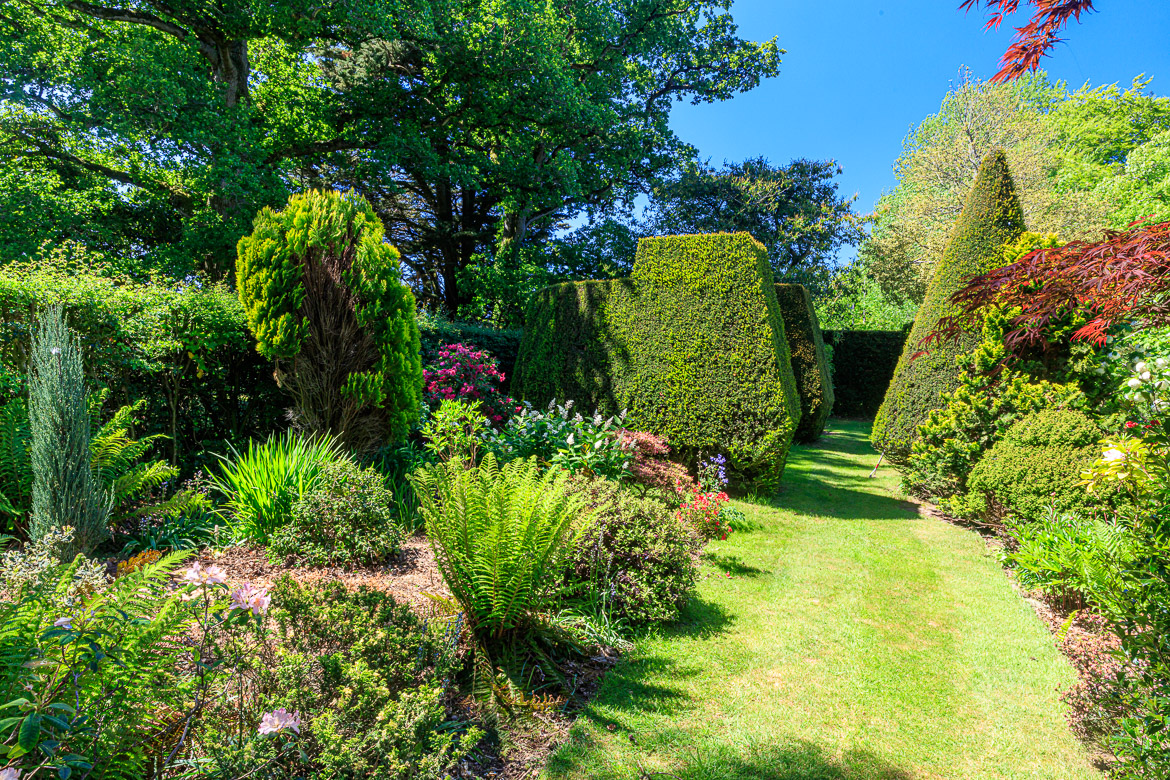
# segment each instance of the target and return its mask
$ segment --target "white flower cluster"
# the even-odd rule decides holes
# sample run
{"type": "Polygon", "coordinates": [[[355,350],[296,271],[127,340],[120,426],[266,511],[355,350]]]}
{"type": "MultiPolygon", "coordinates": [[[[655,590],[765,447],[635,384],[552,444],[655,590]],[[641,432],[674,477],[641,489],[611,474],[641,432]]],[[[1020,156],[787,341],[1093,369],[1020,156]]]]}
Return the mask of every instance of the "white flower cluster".
{"type": "Polygon", "coordinates": [[[1133,365],[1132,374],[1121,388],[1125,398],[1129,403],[1146,408],[1155,414],[1160,414],[1170,407],[1170,362],[1163,357],[1152,360],[1139,360],[1133,365]]]}
{"type": "MultiPolygon", "coordinates": [[[[72,527],[65,526],[50,531],[40,538],[25,545],[23,549],[5,552],[0,559],[0,589],[14,597],[30,588],[35,589],[56,587],[60,569],[59,551],[73,541],[74,531],[72,527]]],[[[109,583],[104,564],[98,561],[83,558],[70,586],[65,592],[62,606],[70,608],[76,605],[92,594],[105,590],[109,583]]]]}

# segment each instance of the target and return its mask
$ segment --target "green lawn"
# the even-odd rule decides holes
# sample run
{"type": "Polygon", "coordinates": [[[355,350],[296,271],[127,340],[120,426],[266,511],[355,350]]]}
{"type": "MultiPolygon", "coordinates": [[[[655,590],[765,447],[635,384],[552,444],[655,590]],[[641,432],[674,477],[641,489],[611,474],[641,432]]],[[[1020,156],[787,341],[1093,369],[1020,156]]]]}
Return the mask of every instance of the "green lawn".
{"type": "Polygon", "coordinates": [[[896,473],[884,467],[873,480],[866,477],[876,461],[863,424],[836,422],[819,445],[794,449],[781,493],[769,505],[741,504],[753,527],[709,547],[700,587],[679,624],[643,641],[610,675],[565,744],[549,761],[548,778],[627,778],[823,780],[874,778],[1050,778],[1057,780],[1098,777],[1067,727],[1058,693],[1073,673],[1030,608],[1012,589],[1001,568],[977,534],[918,515],[914,506],[898,497],[896,473]]]}

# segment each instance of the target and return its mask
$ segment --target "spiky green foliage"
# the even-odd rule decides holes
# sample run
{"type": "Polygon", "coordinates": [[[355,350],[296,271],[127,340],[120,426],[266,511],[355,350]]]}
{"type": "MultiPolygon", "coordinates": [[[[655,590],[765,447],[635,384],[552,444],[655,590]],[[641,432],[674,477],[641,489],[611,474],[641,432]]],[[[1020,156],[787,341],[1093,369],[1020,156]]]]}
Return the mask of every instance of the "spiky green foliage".
{"type": "Polygon", "coordinates": [[[685,458],[701,452],[726,454],[733,478],[770,487],[779,481],[800,413],[800,402],[765,248],[745,233],[651,238],[640,240],[633,275],[627,280],[559,285],[538,293],[531,303],[517,371],[518,393],[539,406],[550,400],[575,400],[580,407],[616,411],[629,408],[628,427],[664,435],[685,458]]]}
{"type": "Polygon", "coordinates": [[[956,340],[932,346],[928,353],[922,354],[924,340],[936,329],[941,318],[956,313],[949,298],[973,276],[998,266],[1002,260],[1002,246],[1016,240],[1025,229],[1024,217],[1004,153],[996,150],[983,161],[974,186],[954,227],[947,247],[928,288],[885,398],[874,422],[871,436],[874,446],[896,465],[905,465],[910,454],[917,427],[931,411],[941,406],[940,394],[952,391],[958,385],[959,371],[955,358],[972,350],[980,341],[979,333],[966,333],[956,340]]]}
{"type": "Polygon", "coordinates": [[[229,515],[229,526],[237,540],[266,544],[273,533],[290,521],[295,503],[317,485],[324,467],[329,461],[342,457],[336,440],[328,437],[309,439],[289,430],[282,434],[273,436],[260,445],[253,440],[243,453],[233,449],[231,457],[221,458],[220,474],[212,476],[213,483],[226,498],[225,508],[229,515]]]}
{"type": "Polygon", "coordinates": [[[776,292],[779,310],[783,319],[785,332],[801,406],[801,417],[795,433],[795,442],[810,443],[820,438],[835,401],[835,394],[821,331],[808,289],[801,284],[776,284],[776,292]]]}
{"type": "Polygon", "coordinates": [[[495,456],[489,452],[478,466],[468,468],[457,458],[415,471],[410,480],[419,498],[428,536],[447,585],[481,641],[499,640],[514,630],[531,626],[539,620],[538,614],[555,606],[556,589],[582,526],[583,498],[568,491],[569,472],[555,468],[542,472],[535,459],[515,460],[500,467],[495,456]]]}
{"type": "Polygon", "coordinates": [[[237,277],[240,298],[261,354],[275,360],[277,381],[292,395],[297,423],[310,432],[336,434],[347,448],[366,450],[403,436],[417,415],[423,380],[414,296],[401,281],[398,251],[383,241],[384,228],[364,197],[332,191],[312,191],[292,196],[283,210],[262,209],[256,217],[252,234],[241,239],[238,246],[237,277]]]}
{"type": "Polygon", "coordinates": [[[80,346],[65,322],[63,308],[58,306],[47,309],[39,319],[33,342],[29,383],[29,409],[33,474],[32,505],[29,534],[35,540],[54,529],[69,525],[75,529],[73,545],[65,555],[91,551],[108,538],[109,499],[92,469],[90,458],[90,419],[80,346]]]}

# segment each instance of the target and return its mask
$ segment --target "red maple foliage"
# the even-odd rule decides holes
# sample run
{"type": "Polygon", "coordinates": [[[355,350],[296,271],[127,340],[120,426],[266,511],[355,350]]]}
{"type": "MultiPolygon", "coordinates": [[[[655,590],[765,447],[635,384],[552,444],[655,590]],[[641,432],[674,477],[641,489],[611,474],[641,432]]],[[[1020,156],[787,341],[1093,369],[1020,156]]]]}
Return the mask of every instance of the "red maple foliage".
{"type": "Polygon", "coordinates": [[[1072,337],[1104,344],[1109,328],[1122,322],[1137,321],[1148,327],[1170,324],[1170,220],[1153,224],[1136,224],[1124,231],[1107,231],[1101,242],[1073,242],[1057,248],[1038,249],[1008,265],[974,277],[950,299],[959,312],[943,319],[923,344],[952,338],[976,325],[982,311],[991,306],[1020,310],[1004,340],[1011,351],[1044,345],[1053,324],[1076,314],[1088,320],[1072,337]]]}
{"type": "MultiPolygon", "coordinates": [[[[1063,40],[1058,34],[1073,20],[1080,21],[1081,14],[1094,11],[1094,0],[1026,0],[1034,9],[1033,16],[1026,26],[1016,28],[1017,35],[1001,60],[1001,69],[992,79],[996,82],[1009,81],[1038,68],[1040,61],[1055,45],[1063,40]]],[[[981,7],[989,8],[990,15],[985,27],[989,30],[999,29],[1006,16],[1018,11],[1022,0],[964,0],[959,9],[967,11],[981,7]]]]}

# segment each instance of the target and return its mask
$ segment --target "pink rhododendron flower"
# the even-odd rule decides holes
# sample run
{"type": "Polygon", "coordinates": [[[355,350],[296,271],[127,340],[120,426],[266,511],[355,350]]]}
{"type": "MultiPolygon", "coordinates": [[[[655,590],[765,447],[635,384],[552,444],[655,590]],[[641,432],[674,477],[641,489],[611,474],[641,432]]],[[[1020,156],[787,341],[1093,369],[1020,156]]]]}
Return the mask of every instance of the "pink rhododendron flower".
{"type": "Polygon", "coordinates": [[[260,734],[268,734],[277,733],[285,729],[289,729],[299,735],[302,723],[299,712],[290,713],[284,708],[279,708],[263,715],[258,730],[260,734]]]}
{"type": "Polygon", "coordinates": [[[271,601],[270,595],[266,589],[246,583],[231,591],[231,610],[250,611],[256,616],[261,616],[266,613],[271,601]]]}
{"type": "Polygon", "coordinates": [[[190,584],[206,588],[226,583],[226,575],[220,567],[213,564],[204,569],[199,562],[195,563],[183,573],[183,580],[190,584]]]}

